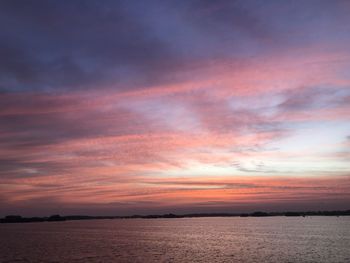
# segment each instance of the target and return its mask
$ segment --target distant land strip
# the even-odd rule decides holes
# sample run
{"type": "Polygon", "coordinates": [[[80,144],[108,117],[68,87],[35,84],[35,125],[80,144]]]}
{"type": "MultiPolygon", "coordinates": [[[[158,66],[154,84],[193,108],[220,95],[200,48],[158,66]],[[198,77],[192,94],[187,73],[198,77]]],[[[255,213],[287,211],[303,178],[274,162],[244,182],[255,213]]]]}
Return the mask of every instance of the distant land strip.
{"type": "Polygon", "coordinates": [[[267,217],[278,216],[295,217],[318,216],[350,216],[350,210],[343,210],[341,211],[318,211],[296,212],[265,212],[241,213],[198,213],[177,215],[172,213],[159,215],[143,215],[121,216],[94,216],[76,215],[62,216],[58,215],[54,215],[47,217],[24,217],[17,215],[9,215],[5,217],[0,219],[0,223],[17,223],[40,222],[65,221],[70,220],[82,220],[105,219],[146,219],[169,218],[187,218],[210,217],[267,217]]]}

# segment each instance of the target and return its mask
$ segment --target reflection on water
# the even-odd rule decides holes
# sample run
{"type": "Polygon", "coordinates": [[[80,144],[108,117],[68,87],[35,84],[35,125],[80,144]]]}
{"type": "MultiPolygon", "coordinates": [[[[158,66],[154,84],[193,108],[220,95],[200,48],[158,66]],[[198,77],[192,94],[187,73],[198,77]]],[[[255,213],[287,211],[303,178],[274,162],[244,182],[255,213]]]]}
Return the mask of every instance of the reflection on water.
{"type": "Polygon", "coordinates": [[[311,217],[301,218],[270,217],[266,218],[194,218],[172,219],[131,219],[52,222],[19,224],[0,224],[0,262],[328,262],[350,262],[350,217],[311,217]]]}

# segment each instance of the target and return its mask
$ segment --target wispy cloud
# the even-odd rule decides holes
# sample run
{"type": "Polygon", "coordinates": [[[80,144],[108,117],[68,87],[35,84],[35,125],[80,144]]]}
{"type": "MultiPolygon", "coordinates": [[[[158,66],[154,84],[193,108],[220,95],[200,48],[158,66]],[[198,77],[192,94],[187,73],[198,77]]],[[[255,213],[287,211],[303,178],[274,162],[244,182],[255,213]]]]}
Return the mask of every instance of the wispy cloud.
{"type": "Polygon", "coordinates": [[[346,206],[349,199],[349,108],[350,66],[349,4],[345,1],[310,1],[303,3],[258,2],[204,1],[149,1],[145,2],[113,1],[76,1],[68,3],[45,1],[2,1],[0,5],[0,205],[1,211],[50,211],[50,207],[58,207],[63,211],[86,211],[102,213],[129,213],[149,211],[178,211],[228,209],[248,210],[266,206],[272,208],[317,207],[320,199],[325,205],[324,209],[346,206]]]}

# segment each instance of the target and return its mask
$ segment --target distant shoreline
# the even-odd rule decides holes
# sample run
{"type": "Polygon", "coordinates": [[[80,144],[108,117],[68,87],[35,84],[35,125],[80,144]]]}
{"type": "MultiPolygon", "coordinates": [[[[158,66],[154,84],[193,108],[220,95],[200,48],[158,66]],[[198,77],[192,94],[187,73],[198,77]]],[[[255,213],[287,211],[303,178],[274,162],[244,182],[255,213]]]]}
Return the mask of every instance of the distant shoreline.
{"type": "Polygon", "coordinates": [[[0,223],[18,223],[41,222],[66,221],[71,220],[82,220],[105,219],[146,219],[169,218],[187,218],[210,217],[270,217],[277,216],[296,217],[319,216],[350,216],[350,210],[343,210],[341,211],[318,211],[296,212],[264,212],[240,213],[202,213],[182,214],[178,215],[170,213],[171,214],[153,215],[143,215],[121,216],[94,216],[74,215],[66,216],[54,215],[47,217],[24,217],[17,215],[10,215],[0,219],[0,223]]]}

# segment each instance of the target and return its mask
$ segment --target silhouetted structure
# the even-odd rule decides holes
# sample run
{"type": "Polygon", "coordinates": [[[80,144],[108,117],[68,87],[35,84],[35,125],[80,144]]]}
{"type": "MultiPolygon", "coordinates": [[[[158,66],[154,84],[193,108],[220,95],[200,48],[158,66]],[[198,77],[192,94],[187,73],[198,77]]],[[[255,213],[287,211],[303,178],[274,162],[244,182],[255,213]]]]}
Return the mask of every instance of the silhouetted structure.
{"type": "Polygon", "coordinates": [[[203,213],[189,214],[177,215],[172,213],[160,215],[144,215],[122,216],[89,216],[75,215],[67,216],[53,215],[49,217],[34,217],[28,218],[22,217],[18,215],[9,215],[4,218],[0,219],[0,223],[15,223],[38,222],[42,222],[46,221],[50,222],[55,221],[78,220],[105,219],[136,219],[134,218],[151,219],[164,218],[168,219],[175,218],[182,218],[205,217],[257,217],[280,216],[294,217],[303,216],[301,217],[310,216],[350,216],[350,210],[343,211],[319,211],[297,212],[265,212],[257,211],[259,212],[237,214],[233,213],[203,213]]]}
{"type": "Polygon", "coordinates": [[[260,212],[255,212],[250,215],[253,217],[262,217],[271,216],[271,215],[265,212],[262,212],[258,211],[260,212]]]}
{"type": "Polygon", "coordinates": [[[48,221],[64,221],[67,219],[64,217],[59,216],[61,215],[54,215],[50,216],[47,220],[48,221]]]}

